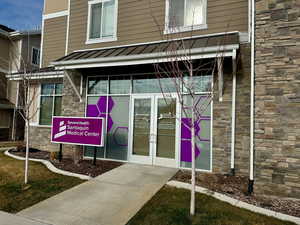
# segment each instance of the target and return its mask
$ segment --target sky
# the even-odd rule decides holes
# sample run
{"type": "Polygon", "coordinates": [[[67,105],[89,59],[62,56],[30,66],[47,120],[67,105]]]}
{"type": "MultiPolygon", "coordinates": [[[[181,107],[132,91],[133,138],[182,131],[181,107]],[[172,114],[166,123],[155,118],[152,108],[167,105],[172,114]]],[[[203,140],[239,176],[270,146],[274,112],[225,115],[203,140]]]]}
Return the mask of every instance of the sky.
{"type": "Polygon", "coordinates": [[[2,24],[16,30],[27,30],[34,29],[37,27],[41,28],[43,4],[44,0],[0,0],[0,24],[2,24]]]}

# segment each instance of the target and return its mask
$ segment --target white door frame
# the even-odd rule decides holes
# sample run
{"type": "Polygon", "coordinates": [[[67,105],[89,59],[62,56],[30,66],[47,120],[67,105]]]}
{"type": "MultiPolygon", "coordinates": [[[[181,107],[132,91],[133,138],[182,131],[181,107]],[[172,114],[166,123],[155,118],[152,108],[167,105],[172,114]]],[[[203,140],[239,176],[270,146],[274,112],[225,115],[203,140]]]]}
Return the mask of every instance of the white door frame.
{"type": "Polygon", "coordinates": [[[181,125],[180,121],[181,109],[177,95],[176,94],[135,94],[131,96],[130,107],[130,114],[129,145],[129,161],[135,163],[163,166],[166,167],[173,167],[177,168],[181,166],[179,161],[180,155],[179,151],[180,149],[180,131],[181,125]],[[171,159],[156,157],[157,149],[157,125],[158,99],[163,99],[166,98],[176,98],[176,119],[175,142],[175,158],[171,159]],[[133,145],[134,111],[134,103],[135,99],[150,99],[151,103],[151,117],[149,144],[149,156],[139,156],[133,154],[133,145]]]}

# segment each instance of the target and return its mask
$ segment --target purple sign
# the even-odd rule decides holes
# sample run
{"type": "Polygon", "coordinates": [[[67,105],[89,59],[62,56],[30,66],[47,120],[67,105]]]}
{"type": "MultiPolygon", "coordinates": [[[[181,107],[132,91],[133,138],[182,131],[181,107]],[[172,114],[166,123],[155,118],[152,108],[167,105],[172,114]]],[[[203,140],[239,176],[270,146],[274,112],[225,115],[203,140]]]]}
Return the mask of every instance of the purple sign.
{"type": "Polygon", "coordinates": [[[53,117],[52,122],[51,138],[51,142],[58,143],[67,144],[82,145],[97,146],[101,147],[104,146],[103,140],[104,122],[104,118],[69,117],[53,117]]]}

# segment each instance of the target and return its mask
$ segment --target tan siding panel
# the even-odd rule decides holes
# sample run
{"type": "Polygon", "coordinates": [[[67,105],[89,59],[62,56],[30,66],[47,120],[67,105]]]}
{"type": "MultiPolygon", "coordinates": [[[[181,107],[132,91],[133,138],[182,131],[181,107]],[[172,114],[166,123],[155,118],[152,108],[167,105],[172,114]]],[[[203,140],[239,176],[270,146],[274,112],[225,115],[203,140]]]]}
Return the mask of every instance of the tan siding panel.
{"type": "Polygon", "coordinates": [[[56,13],[62,11],[67,10],[68,8],[68,0],[45,0],[45,3],[44,14],[56,13]]]}
{"type": "Polygon", "coordinates": [[[48,66],[50,62],[51,62],[65,55],[66,38],[67,22],[67,16],[63,16],[65,17],[59,17],[45,20],[44,29],[43,51],[43,66],[48,66]]]}
{"type": "MultiPolygon", "coordinates": [[[[151,0],[150,6],[148,1],[130,0],[119,0],[118,11],[118,16],[117,41],[95,44],[86,45],[87,19],[88,5],[86,0],[71,0],[70,33],[69,52],[80,49],[100,48],[105,47],[154,41],[165,39],[167,36],[162,35],[160,30],[163,30],[165,19],[165,0],[151,0]],[[153,19],[153,17],[159,22],[160,27],[157,26],[153,19]]],[[[199,35],[234,31],[247,32],[248,26],[248,2],[245,0],[208,0],[208,15],[207,17],[208,29],[193,31],[193,35],[199,35]]],[[[173,37],[191,36],[191,32],[180,33],[172,36],[173,37]]]]}
{"type": "Polygon", "coordinates": [[[0,69],[4,70],[8,70],[9,68],[9,51],[10,41],[8,39],[4,38],[3,39],[0,35],[0,69]]]}

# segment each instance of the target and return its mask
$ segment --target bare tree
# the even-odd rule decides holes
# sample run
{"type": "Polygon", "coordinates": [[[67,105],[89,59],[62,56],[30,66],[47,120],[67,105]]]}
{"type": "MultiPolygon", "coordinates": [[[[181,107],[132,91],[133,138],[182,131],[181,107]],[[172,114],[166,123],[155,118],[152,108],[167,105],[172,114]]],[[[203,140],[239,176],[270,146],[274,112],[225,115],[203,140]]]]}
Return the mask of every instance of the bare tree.
{"type": "MultiPolygon", "coordinates": [[[[194,38],[194,26],[191,26],[190,32],[183,34],[177,31],[177,18],[169,18],[169,24],[162,26],[154,12],[152,11],[151,0],[149,0],[150,4],[149,5],[151,16],[158,30],[161,35],[161,39],[166,41],[160,45],[161,56],[154,65],[156,75],[159,80],[161,91],[164,97],[165,101],[170,101],[168,93],[172,92],[163,82],[165,78],[167,78],[172,81],[172,87],[175,91],[181,108],[181,114],[180,118],[177,118],[183,126],[189,130],[191,134],[191,188],[190,211],[191,216],[195,214],[195,200],[196,154],[197,142],[201,140],[200,135],[195,132],[195,128],[199,126],[201,115],[207,111],[213,99],[215,83],[216,83],[217,79],[213,79],[216,71],[222,71],[222,67],[224,59],[224,55],[222,47],[221,47],[226,40],[226,35],[216,44],[217,48],[215,57],[210,59],[198,58],[194,58],[193,50],[194,38]],[[197,83],[196,78],[207,74],[211,75],[212,80],[208,80],[202,84],[201,91],[205,93],[200,95],[196,92],[201,84],[197,83]],[[167,33],[163,31],[168,28],[171,32],[167,33]],[[184,122],[182,119],[183,117],[187,119],[184,122]]],[[[210,39],[206,38],[201,47],[203,48],[208,47],[210,39]]]]}

